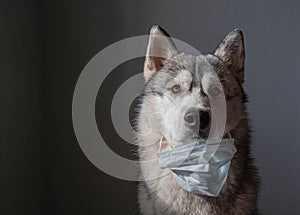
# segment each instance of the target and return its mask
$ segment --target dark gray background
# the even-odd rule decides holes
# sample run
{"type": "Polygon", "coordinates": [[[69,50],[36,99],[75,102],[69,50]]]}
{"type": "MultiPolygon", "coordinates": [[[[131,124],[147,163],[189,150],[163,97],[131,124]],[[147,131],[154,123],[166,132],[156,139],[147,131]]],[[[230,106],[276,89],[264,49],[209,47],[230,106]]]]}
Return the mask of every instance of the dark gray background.
{"type": "MultiPolygon", "coordinates": [[[[299,1],[179,1],[105,1],[6,1],[1,0],[0,5],[0,75],[1,91],[0,126],[1,130],[0,155],[1,178],[0,207],[1,214],[133,214],[136,209],[136,183],[122,181],[104,174],[91,164],[82,153],[74,135],[71,116],[72,94],[79,74],[89,60],[100,50],[114,42],[128,37],[145,34],[153,24],[160,24],[174,37],[182,40],[197,48],[203,53],[211,52],[227,33],[234,28],[240,28],[244,31],[247,57],[245,89],[249,96],[249,111],[254,131],[253,136],[253,154],[256,159],[262,180],[262,186],[259,204],[262,214],[297,214],[300,210],[300,172],[299,133],[300,107],[299,87],[300,73],[299,59],[300,55],[300,39],[299,35],[300,5],[299,1]]],[[[142,60],[120,69],[119,79],[126,78],[134,66],[141,72],[142,60]]],[[[122,145],[120,154],[129,154],[128,148],[122,145]]],[[[115,140],[113,131],[107,131],[106,135],[115,140]]],[[[104,119],[104,123],[110,119],[104,119]]]]}

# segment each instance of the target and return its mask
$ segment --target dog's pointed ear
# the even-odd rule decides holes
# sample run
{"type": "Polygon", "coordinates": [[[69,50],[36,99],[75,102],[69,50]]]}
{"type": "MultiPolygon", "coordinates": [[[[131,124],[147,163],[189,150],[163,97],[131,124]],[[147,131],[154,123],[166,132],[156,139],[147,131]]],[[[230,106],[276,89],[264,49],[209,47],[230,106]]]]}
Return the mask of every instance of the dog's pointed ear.
{"type": "Polygon", "coordinates": [[[146,83],[157,71],[159,71],[164,65],[165,61],[169,59],[176,54],[177,54],[177,50],[173,42],[167,33],[160,27],[156,25],[151,28],[150,33],[149,40],[147,48],[146,56],[144,66],[144,75],[146,83]]]}
{"type": "Polygon", "coordinates": [[[244,72],[245,52],[244,43],[242,31],[238,29],[235,29],[227,35],[224,39],[219,45],[217,49],[215,50],[214,55],[220,58],[224,62],[227,67],[232,73],[233,75],[240,84],[243,84],[244,80],[244,72]]]}

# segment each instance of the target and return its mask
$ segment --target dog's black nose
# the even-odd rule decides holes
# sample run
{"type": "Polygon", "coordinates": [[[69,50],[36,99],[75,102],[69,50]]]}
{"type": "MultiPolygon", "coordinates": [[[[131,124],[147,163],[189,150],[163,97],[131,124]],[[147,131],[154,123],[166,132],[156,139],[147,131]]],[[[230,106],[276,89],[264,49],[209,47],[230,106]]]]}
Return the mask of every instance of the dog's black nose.
{"type": "Polygon", "coordinates": [[[200,117],[200,131],[204,131],[205,130],[209,127],[210,123],[210,115],[208,111],[200,111],[199,115],[200,117]]]}
{"type": "Polygon", "coordinates": [[[187,111],[184,117],[184,118],[186,125],[187,125],[192,128],[199,128],[199,131],[203,131],[207,129],[210,123],[210,115],[208,111],[206,111],[195,109],[191,109],[187,111]]]}

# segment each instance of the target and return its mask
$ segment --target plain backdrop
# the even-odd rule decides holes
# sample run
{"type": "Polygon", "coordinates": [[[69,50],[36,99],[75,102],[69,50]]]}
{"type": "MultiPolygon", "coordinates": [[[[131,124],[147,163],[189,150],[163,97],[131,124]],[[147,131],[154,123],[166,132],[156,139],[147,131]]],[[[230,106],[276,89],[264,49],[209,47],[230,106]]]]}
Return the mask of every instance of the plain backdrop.
{"type": "MultiPolygon", "coordinates": [[[[300,136],[299,132],[300,108],[299,84],[300,78],[300,39],[299,35],[300,5],[299,1],[268,0],[264,1],[125,1],[81,1],[77,0],[69,1],[8,1],[0,0],[0,96],[1,100],[0,113],[0,186],[0,214],[134,214],[137,208],[136,197],[136,183],[119,180],[103,173],[90,163],[80,149],[73,131],[71,111],[72,97],[76,82],[83,68],[93,56],[107,46],[122,39],[133,36],[147,34],[152,24],[158,24],[164,27],[171,35],[192,45],[203,53],[211,52],[229,31],[239,27],[244,32],[246,51],[246,75],[245,88],[249,98],[248,108],[253,129],[253,148],[252,153],[256,160],[262,181],[259,205],[262,214],[297,214],[300,210],[300,166],[300,136]]],[[[120,65],[102,88],[108,101],[122,81],[132,75],[142,71],[142,59],[120,65]]],[[[109,125],[109,107],[101,107],[101,101],[97,101],[97,117],[100,129],[112,143],[112,148],[122,156],[132,156],[128,146],[122,143],[111,126],[101,127],[101,125],[109,125]]]]}

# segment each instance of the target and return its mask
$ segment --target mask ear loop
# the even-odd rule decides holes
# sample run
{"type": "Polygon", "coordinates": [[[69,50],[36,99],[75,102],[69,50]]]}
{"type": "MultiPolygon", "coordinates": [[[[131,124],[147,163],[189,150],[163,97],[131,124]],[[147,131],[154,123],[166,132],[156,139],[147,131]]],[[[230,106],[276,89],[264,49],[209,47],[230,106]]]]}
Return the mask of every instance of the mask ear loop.
{"type": "MultiPolygon", "coordinates": [[[[160,139],[158,152],[160,152],[161,151],[162,141],[164,137],[163,135],[160,139]]],[[[169,144],[169,150],[173,149],[171,148],[169,144]]]]}
{"type": "Polygon", "coordinates": [[[160,139],[159,147],[158,152],[160,152],[162,143],[163,135],[160,139]]]}
{"type": "Polygon", "coordinates": [[[231,132],[227,132],[228,135],[231,140],[232,138],[232,137],[230,133],[231,132]]]}

